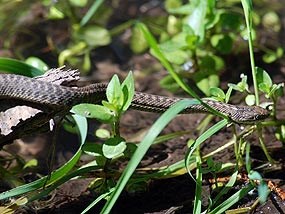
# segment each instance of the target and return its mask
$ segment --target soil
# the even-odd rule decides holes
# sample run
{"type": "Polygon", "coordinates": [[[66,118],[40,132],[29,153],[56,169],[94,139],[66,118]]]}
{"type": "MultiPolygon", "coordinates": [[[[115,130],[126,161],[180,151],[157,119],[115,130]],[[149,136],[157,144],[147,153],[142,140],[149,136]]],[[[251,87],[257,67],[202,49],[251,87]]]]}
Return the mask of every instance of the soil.
{"type": "MultiPolygon", "coordinates": [[[[108,82],[113,75],[117,73],[122,80],[130,70],[134,71],[136,90],[154,94],[173,96],[171,93],[161,88],[158,81],[168,74],[155,59],[147,53],[140,55],[133,55],[123,41],[126,35],[120,35],[115,39],[112,48],[106,47],[96,49],[92,55],[92,72],[83,78],[83,85],[92,82],[108,82]]],[[[124,191],[111,213],[192,213],[195,194],[195,183],[187,173],[171,178],[149,180],[142,190],[134,192],[124,191]]],[[[187,144],[188,139],[195,139],[199,133],[195,130],[206,115],[195,114],[193,115],[181,115],[176,118],[164,129],[163,133],[171,133],[176,131],[193,130],[190,134],[154,146],[150,149],[140,165],[141,168],[154,168],[167,166],[184,159],[188,149],[187,144]]],[[[36,202],[22,208],[18,209],[16,213],[79,213],[83,210],[98,196],[87,187],[94,178],[90,178],[72,180],[62,185],[47,198],[41,202],[36,202]]],[[[53,137],[51,133],[46,133],[35,136],[27,137],[21,140],[17,140],[4,148],[28,160],[35,158],[40,162],[37,172],[32,172],[24,177],[27,182],[36,179],[37,173],[48,174],[47,157],[50,150],[50,143],[53,137]]],[[[264,129],[265,142],[272,157],[279,163],[263,171],[263,177],[276,183],[278,187],[285,190],[284,182],[285,150],[282,142],[278,141],[274,135],[276,130],[271,127],[264,129]]],[[[122,118],[120,126],[121,135],[128,140],[139,142],[143,135],[159,116],[158,114],[130,110],[122,118]]],[[[38,41],[46,41],[47,34],[54,39],[56,44],[68,42],[68,28],[65,21],[58,23],[47,21],[36,23],[30,17],[28,29],[43,38],[38,41]]],[[[236,55],[230,55],[224,60],[227,67],[221,74],[221,86],[226,89],[228,83],[238,82],[240,73],[250,70],[247,52],[236,55]]],[[[61,166],[72,157],[78,148],[79,144],[77,136],[69,133],[62,129],[56,139],[56,148],[54,168],[61,166]]],[[[232,127],[226,127],[201,146],[201,154],[207,154],[222,146],[232,138],[232,127]]],[[[273,191],[264,205],[258,205],[253,213],[285,213],[285,202],[273,191]]],[[[48,48],[48,44],[42,43],[33,44],[34,48],[23,51],[24,55],[35,55],[42,58],[52,66],[56,66],[57,59],[48,48]]],[[[285,82],[285,67],[281,61],[269,65],[262,63],[259,51],[256,55],[258,65],[269,71],[275,83],[285,82]]],[[[268,163],[255,134],[246,139],[251,145],[252,166],[258,166],[268,163]]],[[[115,13],[111,25],[138,16],[137,11],[141,6],[131,1],[128,7],[122,5],[119,9],[120,13],[115,13]],[[124,18],[119,14],[127,14],[124,18]]],[[[235,158],[233,146],[212,156],[214,160],[224,163],[228,162],[235,163],[235,158]]],[[[204,179],[203,190],[203,206],[207,206],[209,194],[213,194],[209,180],[213,178],[212,174],[207,174],[204,179]]],[[[251,206],[257,196],[256,190],[237,204],[234,208],[251,206]]],[[[90,121],[88,140],[94,140],[93,131],[99,127],[107,127],[95,121],[90,121]]],[[[16,46],[30,39],[18,32],[13,39],[16,46]]],[[[148,15],[151,15],[164,12],[160,7],[156,7],[152,10],[148,11],[148,15]]],[[[99,213],[104,204],[102,202],[92,209],[89,213],[99,213]]],[[[126,164],[126,160],[115,165],[118,171],[122,171],[126,164]]],[[[246,182],[241,181],[232,191],[234,192],[243,186],[246,182]]],[[[283,96],[278,102],[278,108],[285,104],[285,100],[283,96]]],[[[9,187],[3,182],[0,186],[1,193],[9,187]]],[[[232,103],[239,103],[241,98],[235,95],[232,103]]],[[[280,110],[277,117],[282,120],[285,116],[280,110]]],[[[180,90],[175,96],[188,96],[180,90]]],[[[215,124],[220,118],[214,118],[209,125],[215,124]]],[[[218,177],[230,176],[226,171],[218,177]]],[[[84,156],[81,160],[83,164],[88,158],[84,156]]],[[[35,3],[34,7],[39,11],[40,6],[35,3]]],[[[242,131],[242,127],[236,126],[238,132],[242,131]]],[[[283,17],[283,28],[285,27],[285,18],[283,17]]]]}

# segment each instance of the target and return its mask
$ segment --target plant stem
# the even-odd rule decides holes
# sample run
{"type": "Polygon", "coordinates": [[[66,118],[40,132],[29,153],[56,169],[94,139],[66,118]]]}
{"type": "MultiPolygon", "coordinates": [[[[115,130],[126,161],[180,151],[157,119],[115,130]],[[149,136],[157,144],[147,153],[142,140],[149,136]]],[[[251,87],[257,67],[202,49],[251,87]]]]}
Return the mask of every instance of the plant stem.
{"type": "Polygon", "coordinates": [[[258,136],[260,144],[265,155],[268,161],[272,164],[275,162],[269,154],[268,151],[264,142],[264,139],[262,135],[262,130],[261,126],[257,126],[258,136]]]}
{"type": "Polygon", "coordinates": [[[251,1],[249,2],[245,0],[241,0],[244,11],[246,24],[247,28],[248,40],[249,50],[251,66],[252,75],[254,88],[255,98],[255,104],[258,105],[259,105],[258,87],[257,83],[256,72],[254,56],[253,50],[252,33],[252,6],[250,5],[251,1]]]}

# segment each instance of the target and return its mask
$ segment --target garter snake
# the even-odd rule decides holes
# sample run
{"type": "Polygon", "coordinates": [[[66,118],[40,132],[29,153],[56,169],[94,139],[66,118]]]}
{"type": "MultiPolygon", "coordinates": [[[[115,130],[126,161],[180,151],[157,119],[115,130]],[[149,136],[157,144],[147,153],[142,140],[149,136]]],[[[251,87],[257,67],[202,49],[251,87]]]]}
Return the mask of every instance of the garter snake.
{"type": "MultiPolygon", "coordinates": [[[[68,109],[77,104],[86,102],[97,103],[101,102],[102,100],[106,98],[106,94],[107,84],[101,83],[92,84],[84,87],[75,88],[62,86],[22,76],[11,74],[0,74],[0,99],[10,99],[17,100],[32,104],[36,106],[39,105],[55,109],[68,109]]],[[[202,99],[206,104],[225,115],[231,120],[236,123],[254,123],[268,117],[270,113],[268,110],[258,106],[243,106],[233,105],[206,99],[202,99]]],[[[154,112],[160,113],[166,111],[170,106],[184,98],[175,98],[144,93],[138,92],[136,91],[130,107],[138,110],[154,112]]],[[[185,109],[182,113],[212,113],[206,108],[200,104],[196,105],[193,105],[185,109]]]]}

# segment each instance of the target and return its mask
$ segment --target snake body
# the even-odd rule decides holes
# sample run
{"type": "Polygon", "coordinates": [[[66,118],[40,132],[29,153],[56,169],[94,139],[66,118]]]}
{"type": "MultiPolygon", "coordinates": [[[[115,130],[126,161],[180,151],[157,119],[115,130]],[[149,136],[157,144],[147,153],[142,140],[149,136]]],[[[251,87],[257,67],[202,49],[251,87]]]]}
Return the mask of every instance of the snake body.
{"type": "MultiPolygon", "coordinates": [[[[106,98],[106,94],[107,84],[101,83],[92,84],[84,87],[75,88],[57,85],[51,83],[13,74],[0,74],[0,99],[11,99],[21,101],[35,105],[44,106],[54,109],[69,109],[73,106],[80,103],[99,103],[106,98]]],[[[258,106],[238,106],[215,101],[206,99],[202,99],[206,104],[229,117],[233,122],[240,123],[253,123],[264,119],[268,117],[270,113],[269,111],[258,106]]],[[[131,107],[132,108],[144,111],[156,112],[160,113],[165,111],[174,104],[184,98],[175,98],[144,93],[139,92],[135,92],[131,107]]],[[[182,113],[212,113],[206,108],[200,104],[196,105],[193,105],[185,109],[182,113]]]]}

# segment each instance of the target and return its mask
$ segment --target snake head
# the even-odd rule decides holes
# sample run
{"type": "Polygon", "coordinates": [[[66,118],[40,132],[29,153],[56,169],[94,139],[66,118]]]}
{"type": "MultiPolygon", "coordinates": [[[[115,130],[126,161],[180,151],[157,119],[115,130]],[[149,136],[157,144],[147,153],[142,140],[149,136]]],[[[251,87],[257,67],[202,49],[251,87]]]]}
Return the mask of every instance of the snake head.
{"type": "Polygon", "coordinates": [[[270,117],[269,116],[271,112],[269,109],[267,109],[257,106],[245,106],[243,107],[239,106],[239,107],[234,114],[231,115],[230,118],[233,122],[241,124],[251,124],[256,123],[262,121],[268,117],[270,117]]]}

